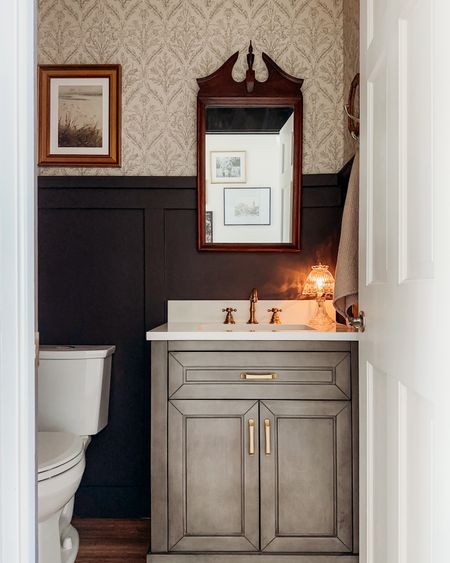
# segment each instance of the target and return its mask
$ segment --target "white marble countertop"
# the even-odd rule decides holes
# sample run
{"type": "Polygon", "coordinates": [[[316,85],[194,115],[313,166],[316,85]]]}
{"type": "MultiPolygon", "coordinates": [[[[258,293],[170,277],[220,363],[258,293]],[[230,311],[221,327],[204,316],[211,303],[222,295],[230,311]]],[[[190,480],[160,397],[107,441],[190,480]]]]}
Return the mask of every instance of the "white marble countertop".
{"type": "Polygon", "coordinates": [[[319,331],[309,328],[298,328],[304,325],[274,325],[266,324],[250,325],[244,324],[226,325],[218,323],[207,323],[169,322],[147,332],[145,337],[150,341],[200,340],[219,340],[242,341],[246,340],[257,341],[319,341],[358,341],[358,333],[342,325],[337,325],[332,331],[319,331]]]}
{"type": "MultiPolygon", "coordinates": [[[[168,301],[168,323],[161,325],[146,333],[147,340],[171,341],[180,340],[198,340],[265,341],[275,340],[284,341],[319,341],[358,341],[358,333],[344,325],[337,325],[328,331],[320,331],[312,329],[308,324],[309,319],[313,316],[317,306],[314,301],[290,300],[261,300],[257,303],[256,311],[259,324],[247,324],[249,313],[249,301],[217,301],[185,300],[185,301],[168,301]],[[236,324],[222,324],[225,317],[223,309],[227,307],[232,307],[238,309],[234,314],[236,324]],[[277,306],[280,310],[282,324],[269,324],[271,315],[267,310],[277,306]]],[[[335,312],[330,301],[326,301],[326,307],[330,316],[334,318],[335,312]]]]}

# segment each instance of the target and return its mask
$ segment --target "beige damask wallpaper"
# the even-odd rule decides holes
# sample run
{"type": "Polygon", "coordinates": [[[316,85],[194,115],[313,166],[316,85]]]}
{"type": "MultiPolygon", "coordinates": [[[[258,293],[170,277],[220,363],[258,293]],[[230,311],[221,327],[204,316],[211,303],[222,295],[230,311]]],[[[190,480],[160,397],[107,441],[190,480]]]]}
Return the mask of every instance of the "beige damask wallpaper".
{"type": "MultiPolygon", "coordinates": [[[[304,78],[304,173],[333,172],[341,168],[346,154],[344,128],[342,113],[344,90],[344,49],[343,0],[39,0],[39,62],[49,64],[81,63],[120,63],[123,67],[123,166],[119,169],[41,169],[41,174],[196,175],[196,77],[208,75],[236,50],[241,50],[240,64],[235,70],[236,78],[243,78],[244,54],[251,38],[254,42],[256,54],[265,51],[290,73],[304,78]]],[[[259,62],[256,68],[259,79],[264,78],[264,70],[259,62]]]]}
{"type": "MultiPolygon", "coordinates": [[[[343,16],[344,26],[343,30],[344,38],[344,103],[347,103],[348,93],[355,74],[359,72],[359,16],[360,0],[343,0],[343,16]]],[[[347,125],[347,119],[344,115],[344,163],[348,161],[355,152],[356,144],[348,132],[347,125]]]]}

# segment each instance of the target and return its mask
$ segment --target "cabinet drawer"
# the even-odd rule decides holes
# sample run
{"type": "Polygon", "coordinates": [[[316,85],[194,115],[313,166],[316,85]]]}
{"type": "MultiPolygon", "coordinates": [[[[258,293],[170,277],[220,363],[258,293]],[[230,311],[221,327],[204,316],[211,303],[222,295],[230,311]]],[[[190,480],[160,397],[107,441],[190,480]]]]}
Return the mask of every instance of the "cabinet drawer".
{"type": "Polygon", "coordinates": [[[351,395],[350,372],[350,352],[251,352],[237,351],[209,352],[205,351],[191,352],[169,352],[169,397],[182,399],[209,398],[224,399],[231,398],[252,399],[267,398],[348,400],[351,395]]]}

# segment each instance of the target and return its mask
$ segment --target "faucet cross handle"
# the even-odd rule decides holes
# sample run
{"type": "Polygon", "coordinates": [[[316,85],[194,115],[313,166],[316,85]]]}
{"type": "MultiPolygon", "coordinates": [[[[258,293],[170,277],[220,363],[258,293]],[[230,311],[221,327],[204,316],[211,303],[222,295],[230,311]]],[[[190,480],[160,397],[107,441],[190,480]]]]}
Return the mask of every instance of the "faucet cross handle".
{"type": "Polygon", "coordinates": [[[236,308],[229,307],[222,309],[222,312],[227,312],[225,320],[223,324],[235,324],[235,321],[233,316],[233,312],[237,312],[237,310],[236,308]]]}
{"type": "Polygon", "coordinates": [[[272,312],[272,316],[270,322],[270,324],[281,324],[281,319],[279,313],[280,312],[282,312],[282,309],[273,307],[275,308],[268,309],[268,312],[272,312]]]}

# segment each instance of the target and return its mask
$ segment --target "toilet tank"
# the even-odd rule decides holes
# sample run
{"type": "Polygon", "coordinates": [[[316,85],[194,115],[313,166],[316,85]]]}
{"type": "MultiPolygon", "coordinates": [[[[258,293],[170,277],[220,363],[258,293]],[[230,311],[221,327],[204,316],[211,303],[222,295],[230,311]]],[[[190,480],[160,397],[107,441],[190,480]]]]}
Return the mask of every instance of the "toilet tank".
{"type": "Polygon", "coordinates": [[[38,416],[37,423],[39,431],[66,431],[82,436],[89,436],[97,434],[107,425],[108,417],[112,354],[115,350],[115,346],[41,346],[39,352],[38,383],[38,416]]]}

